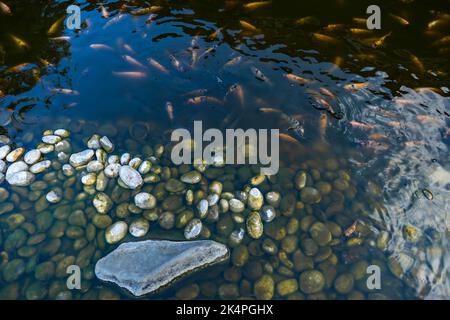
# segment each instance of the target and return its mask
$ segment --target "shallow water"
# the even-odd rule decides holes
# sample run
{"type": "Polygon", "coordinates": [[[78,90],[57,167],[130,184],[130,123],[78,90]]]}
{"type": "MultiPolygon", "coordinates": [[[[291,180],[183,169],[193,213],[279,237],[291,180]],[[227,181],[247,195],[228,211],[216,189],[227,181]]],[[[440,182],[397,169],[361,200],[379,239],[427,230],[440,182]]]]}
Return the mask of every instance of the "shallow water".
{"type": "MultiPolygon", "coordinates": [[[[353,30],[366,28],[356,18],[364,18],[368,1],[351,2],[342,0],[308,4],[277,1],[256,10],[245,10],[242,1],[152,1],[154,13],[138,16],[131,13],[148,5],[139,1],[109,1],[103,5],[110,17],[102,17],[100,5],[92,1],[82,2],[82,30],[75,32],[64,28],[49,36],[46,31],[64,12],[69,3],[36,1],[26,6],[18,1],[8,1],[13,15],[0,15],[0,91],[0,134],[13,145],[34,148],[46,129],[66,128],[72,132],[70,139],[75,152],[83,150],[86,141],[93,133],[106,134],[116,145],[115,154],[146,155],[146,145],[168,142],[170,130],[182,127],[191,128],[194,120],[202,120],[205,127],[225,128],[278,128],[298,141],[282,141],[281,167],[278,180],[260,187],[266,191],[277,188],[284,196],[293,193],[293,177],[299,169],[307,170],[314,187],[321,181],[333,183],[333,191],[318,204],[295,207],[295,212],[279,214],[280,229],[288,222],[314,216],[317,221],[336,222],[344,230],[358,220],[363,227],[350,237],[336,236],[339,243],[331,247],[338,263],[323,264],[314,254],[314,269],[320,269],[331,280],[320,293],[308,294],[299,289],[285,295],[278,292],[273,298],[378,299],[449,298],[449,168],[449,40],[450,12],[446,1],[384,1],[382,8],[382,30],[372,32],[353,30]],[[372,291],[364,288],[365,277],[354,276],[357,263],[386,265],[388,260],[399,256],[409,268],[396,277],[387,267],[382,268],[382,289],[372,291]],[[333,272],[338,276],[353,272],[355,284],[349,292],[342,293],[335,290],[333,272]],[[224,102],[189,105],[190,92],[199,89],[205,94],[224,102]],[[234,84],[242,85],[244,94],[244,105],[228,90],[234,84]],[[384,230],[390,235],[387,248],[376,249],[376,240],[384,230]],[[412,225],[422,234],[417,241],[405,238],[405,228],[412,225]],[[288,129],[292,125],[280,112],[304,126],[303,136],[288,129]],[[340,191],[335,182],[344,174],[351,177],[349,186],[340,191]],[[25,41],[29,48],[20,48],[11,41],[11,34],[25,41]],[[148,57],[157,61],[168,70],[164,73],[148,63],[148,57]],[[254,76],[253,69],[258,68],[269,80],[264,82],[254,76]],[[119,72],[140,72],[142,76],[134,78],[120,76],[119,72]],[[295,74],[305,79],[300,83],[286,79],[286,74],[295,74]],[[248,21],[259,30],[245,30],[239,20],[248,21]],[[381,47],[374,48],[372,44],[390,32],[381,47]],[[173,120],[166,110],[166,101],[173,103],[173,120]],[[410,25],[403,25],[393,15],[407,19],[410,25]],[[178,69],[172,64],[171,55],[182,64],[178,69]],[[334,204],[342,205],[334,212],[330,208],[334,204]],[[329,24],[343,24],[334,30],[329,24]],[[130,62],[130,56],[142,65],[130,62]],[[434,197],[426,197],[428,189],[434,197]],[[435,19],[442,22],[429,25],[435,19]],[[275,108],[275,112],[260,108],[275,108]],[[358,245],[348,245],[350,239],[358,245]]],[[[15,208],[0,215],[1,230],[0,245],[10,261],[18,257],[19,247],[6,250],[3,246],[12,233],[7,220],[11,214],[24,214],[26,222],[17,228],[26,232],[27,242],[34,234],[45,233],[44,241],[27,247],[36,247],[36,253],[22,259],[31,266],[15,281],[0,280],[1,295],[8,298],[130,298],[123,291],[96,281],[92,271],[95,261],[115,247],[104,244],[102,231],[83,248],[94,248],[83,268],[83,290],[66,293],[64,274],[54,273],[37,281],[34,265],[53,260],[56,264],[64,255],[78,257],[80,251],[73,248],[76,239],[63,234],[55,252],[47,253],[45,247],[56,236],[48,230],[32,230],[38,215],[48,212],[63,224],[69,217],[54,215],[57,207],[66,206],[62,211],[84,210],[89,221],[94,213],[90,198],[82,201],[74,197],[84,189],[78,181],[69,187],[63,201],[37,213],[28,188],[12,188],[4,181],[1,186],[9,193],[3,203],[12,203],[15,208]]],[[[161,293],[154,298],[172,298],[177,290],[186,286],[200,298],[254,298],[254,285],[263,273],[273,274],[275,281],[298,279],[303,270],[257,249],[268,236],[256,241],[246,238],[243,243],[251,250],[249,263],[231,266],[182,282],[173,290],[161,293]]],[[[148,237],[163,238],[182,236],[182,229],[165,231],[152,221],[148,237]]],[[[242,190],[248,181],[230,167],[234,191],[242,190]]],[[[63,186],[64,180],[43,174],[36,179],[63,186]]],[[[309,232],[297,231],[292,233],[301,248],[309,232]]],[[[223,240],[214,223],[210,223],[211,239],[223,240]]],[[[208,180],[227,180],[212,173],[208,180]]],[[[137,217],[138,213],[125,217],[127,222],[137,217]]],[[[48,172],[59,170],[57,165],[48,172]]]]}

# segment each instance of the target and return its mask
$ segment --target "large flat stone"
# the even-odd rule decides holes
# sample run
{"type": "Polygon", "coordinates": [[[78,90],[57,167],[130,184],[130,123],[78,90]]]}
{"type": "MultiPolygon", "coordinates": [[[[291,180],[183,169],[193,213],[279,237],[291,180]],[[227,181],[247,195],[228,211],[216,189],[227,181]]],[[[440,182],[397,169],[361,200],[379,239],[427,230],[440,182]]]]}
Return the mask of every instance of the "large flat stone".
{"type": "Polygon", "coordinates": [[[217,242],[209,240],[187,241],[147,240],[147,241],[123,243],[113,251],[98,261],[95,267],[95,273],[98,278],[102,280],[112,282],[129,291],[136,296],[153,293],[172,284],[179,279],[202,269],[227,260],[229,256],[229,252],[226,246],[217,242]]]}

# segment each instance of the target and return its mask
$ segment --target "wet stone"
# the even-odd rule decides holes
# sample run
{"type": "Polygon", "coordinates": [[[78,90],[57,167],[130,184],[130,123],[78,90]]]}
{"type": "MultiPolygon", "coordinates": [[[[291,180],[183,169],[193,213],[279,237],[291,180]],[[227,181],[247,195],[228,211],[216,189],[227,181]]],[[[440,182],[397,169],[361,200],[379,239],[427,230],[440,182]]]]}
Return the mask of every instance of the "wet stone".
{"type": "Polygon", "coordinates": [[[128,230],[128,226],[125,222],[121,221],[119,221],[113,224],[114,225],[109,226],[105,232],[105,236],[106,242],[110,244],[114,244],[124,239],[127,234],[128,230]]]}
{"type": "Polygon", "coordinates": [[[199,237],[202,230],[203,226],[202,222],[198,219],[192,219],[186,226],[184,230],[184,236],[187,240],[191,240],[196,238],[199,237]]]}
{"type": "Polygon", "coordinates": [[[35,174],[41,173],[48,169],[51,165],[51,161],[49,160],[46,160],[36,163],[30,167],[29,171],[35,174]]]}
{"type": "Polygon", "coordinates": [[[52,190],[46,194],[46,198],[48,202],[53,203],[57,203],[61,201],[62,199],[62,190],[60,189],[55,189],[53,190],[52,190]]]}
{"type": "Polygon", "coordinates": [[[103,163],[97,160],[94,160],[89,162],[86,168],[87,172],[91,173],[95,173],[100,171],[104,169],[104,167],[103,163]]]}
{"type": "Polygon", "coordinates": [[[87,147],[90,149],[99,149],[101,147],[100,142],[100,136],[96,134],[95,134],[91,136],[87,142],[87,147]]]}
{"type": "Polygon", "coordinates": [[[272,276],[268,275],[263,275],[262,277],[255,282],[254,289],[254,293],[257,299],[260,300],[270,300],[273,298],[275,285],[272,276]]]}
{"type": "Polygon", "coordinates": [[[141,176],[138,171],[127,165],[125,165],[121,167],[119,171],[119,175],[121,180],[127,188],[131,189],[135,189],[143,184],[143,180],[141,176]]]}
{"type": "Polygon", "coordinates": [[[106,167],[104,170],[105,175],[109,178],[115,178],[119,176],[119,172],[121,167],[120,164],[116,163],[112,163],[107,166],[106,167]]]}
{"type": "Polygon", "coordinates": [[[13,176],[16,173],[23,171],[27,171],[28,169],[28,165],[23,161],[19,161],[10,165],[6,171],[6,178],[7,180],[13,176]]]}
{"type": "Polygon", "coordinates": [[[27,186],[31,184],[34,180],[35,178],[34,174],[27,171],[22,171],[14,174],[8,179],[7,177],[7,180],[10,185],[17,186],[27,186]]]}
{"type": "Polygon", "coordinates": [[[237,199],[233,199],[229,200],[229,207],[232,212],[237,213],[243,212],[245,210],[245,206],[243,202],[237,199]]]}
{"type": "Polygon", "coordinates": [[[321,196],[318,190],[314,188],[308,187],[306,187],[302,189],[301,192],[300,197],[301,195],[301,201],[307,204],[313,204],[317,203],[321,201],[321,196]]]}
{"type": "Polygon", "coordinates": [[[261,217],[258,212],[252,211],[249,215],[246,221],[247,232],[250,237],[254,239],[258,239],[262,236],[263,232],[263,224],[261,218],[261,217]]]}
{"type": "Polygon", "coordinates": [[[325,285],[325,278],[323,274],[319,271],[315,270],[307,270],[309,271],[305,271],[300,275],[299,282],[301,291],[307,294],[312,294],[320,292],[324,287],[325,285]]]}
{"type": "Polygon", "coordinates": [[[168,192],[177,193],[178,193],[184,190],[185,188],[185,187],[184,183],[175,179],[169,179],[165,184],[165,188],[168,192]]]}
{"type": "Polygon", "coordinates": [[[205,268],[224,261],[228,258],[228,250],[224,245],[210,240],[198,241],[176,242],[161,240],[148,240],[148,241],[124,243],[105,257],[99,260],[95,267],[95,273],[98,278],[105,281],[113,282],[129,291],[136,296],[152,293],[163,287],[169,286],[179,279],[205,268]]]}
{"type": "Polygon", "coordinates": [[[54,131],[54,134],[59,136],[63,138],[66,138],[70,136],[70,132],[68,130],[64,129],[58,129],[54,131]]]}
{"type": "Polygon", "coordinates": [[[0,147],[0,160],[1,160],[5,159],[8,154],[10,153],[11,149],[12,148],[8,145],[3,145],[5,146],[0,147]]]}
{"type": "Polygon", "coordinates": [[[100,214],[104,214],[108,213],[110,209],[111,209],[113,204],[112,201],[108,195],[104,193],[100,192],[98,193],[97,193],[93,200],[93,204],[96,209],[100,214]]]}
{"type": "Polygon", "coordinates": [[[268,205],[263,207],[262,208],[260,211],[260,215],[262,220],[267,223],[268,222],[270,222],[274,220],[276,216],[276,211],[274,207],[268,205]]]}
{"type": "Polygon", "coordinates": [[[15,259],[10,261],[3,267],[2,274],[4,281],[8,282],[12,282],[18,279],[25,271],[25,264],[24,260],[20,259],[15,259]]]}
{"type": "Polygon", "coordinates": [[[142,237],[146,235],[148,233],[150,225],[148,221],[145,219],[138,219],[131,222],[129,228],[129,232],[132,236],[137,237],[142,237]]]}
{"type": "Polygon", "coordinates": [[[44,143],[53,145],[61,141],[62,140],[60,136],[56,135],[46,135],[42,137],[42,142],[44,143]]]}
{"type": "Polygon", "coordinates": [[[197,171],[190,171],[181,176],[180,180],[185,183],[191,184],[195,184],[200,182],[202,178],[202,175],[197,171]]]}
{"type": "Polygon", "coordinates": [[[32,165],[39,161],[39,160],[41,157],[41,153],[39,150],[35,149],[28,151],[24,156],[24,162],[29,165],[32,165]]]}
{"type": "Polygon", "coordinates": [[[6,161],[11,163],[16,161],[22,156],[25,151],[26,150],[22,147],[15,149],[8,154],[7,153],[6,160],[6,161]]]}
{"type": "Polygon", "coordinates": [[[208,212],[209,203],[208,202],[206,199],[201,199],[203,200],[200,200],[197,206],[198,211],[199,213],[199,217],[202,218],[206,217],[206,216],[208,212]]]}
{"type": "Polygon", "coordinates": [[[102,136],[99,141],[101,146],[106,152],[111,153],[114,149],[114,145],[107,136],[102,136]]]}
{"type": "Polygon", "coordinates": [[[135,204],[138,208],[145,209],[153,209],[156,205],[156,198],[151,194],[145,192],[141,192],[141,193],[136,194],[134,200],[135,204]]]}
{"type": "Polygon", "coordinates": [[[94,151],[90,149],[89,149],[76,153],[72,154],[69,159],[70,164],[75,168],[80,166],[85,165],[94,157],[94,151]]]}

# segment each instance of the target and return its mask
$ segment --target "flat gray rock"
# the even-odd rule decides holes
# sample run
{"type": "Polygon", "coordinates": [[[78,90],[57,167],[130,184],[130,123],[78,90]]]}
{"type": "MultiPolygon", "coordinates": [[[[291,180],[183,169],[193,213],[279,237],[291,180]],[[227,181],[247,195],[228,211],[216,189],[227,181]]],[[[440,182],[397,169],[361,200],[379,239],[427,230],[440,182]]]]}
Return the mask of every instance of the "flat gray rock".
{"type": "Polygon", "coordinates": [[[147,241],[123,243],[113,251],[98,261],[95,267],[95,273],[98,278],[104,281],[112,282],[129,291],[136,296],[152,293],[164,287],[171,285],[175,281],[183,277],[205,268],[224,261],[228,259],[229,255],[228,247],[212,240],[184,241],[148,240],[147,241]]]}

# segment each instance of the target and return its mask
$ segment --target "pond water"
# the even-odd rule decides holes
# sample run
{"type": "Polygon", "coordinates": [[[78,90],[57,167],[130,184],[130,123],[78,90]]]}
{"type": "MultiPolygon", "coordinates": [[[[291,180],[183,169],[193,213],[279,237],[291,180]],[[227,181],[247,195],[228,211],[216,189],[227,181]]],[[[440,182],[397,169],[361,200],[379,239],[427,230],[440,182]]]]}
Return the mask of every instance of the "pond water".
{"type": "Polygon", "coordinates": [[[449,96],[450,11],[448,1],[387,0],[381,3],[382,30],[367,30],[365,22],[370,1],[273,1],[253,2],[233,0],[215,1],[80,1],[82,29],[70,31],[62,22],[71,1],[2,1],[0,16],[0,144],[28,150],[44,147],[40,138],[62,128],[70,131],[63,153],[82,151],[93,134],[106,135],[115,144],[114,155],[128,154],[153,163],[143,188],[132,191],[119,186],[116,179],[105,179],[105,186],[82,184],[85,167],[71,175],[63,170],[68,158],[52,152],[42,155],[52,163],[44,173],[37,173],[31,186],[12,186],[2,177],[0,188],[0,297],[4,299],[134,299],[118,287],[98,281],[94,273],[95,262],[119,245],[105,242],[106,228],[117,221],[149,223],[151,229],[140,239],[128,234],[121,242],[143,239],[183,239],[185,225],[196,216],[204,223],[199,239],[208,238],[228,244],[232,256],[229,263],[178,283],[175,287],[146,298],[236,299],[241,298],[306,299],[448,299],[450,295],[449,269],[449,186],[450,101],[449,96]],[[194,168],[187,165],[175,166],[170,160],[170,131],[179,128],[192,129],[194,119],[203,121],[204,128],[280,129],[280,172],[255,183],[260,167],[253,165],[207,167],[199,184],[179,184],[180,176],[194,168]],[[262,236],[250,236],[245,223],[251,211],[235,212],[216,206],[201,217],[195,205],[220,184],[222,198],[235,197],[244,201],[252,184],[265,195],[271,191],[282,195],[278,202],[266,196],[265,205],[271,204],[276,212],[275,220],[265,223],[262,236]],[[156,208],[143,210],[134,206],[133,196],[141,190],[154,194],[157,200],[156,208]],[[82,276],[81,290],[67,290],[67,265],[79,264],[82,276]],[[100,190],[111,197],[112,207],[104,216],[93,207],[93,199],[100,190]],[[381,267],[381,289],[367,288],[367,268],[370,264],[381,267]],[[45,196],[52,190],[62,198],[51,204],[45,196]],[[234,239],[241,227],[246,232],[242,240],[234,239]],[[185,197],[189,188],[194,194],[193,204],[185,197]]]}

